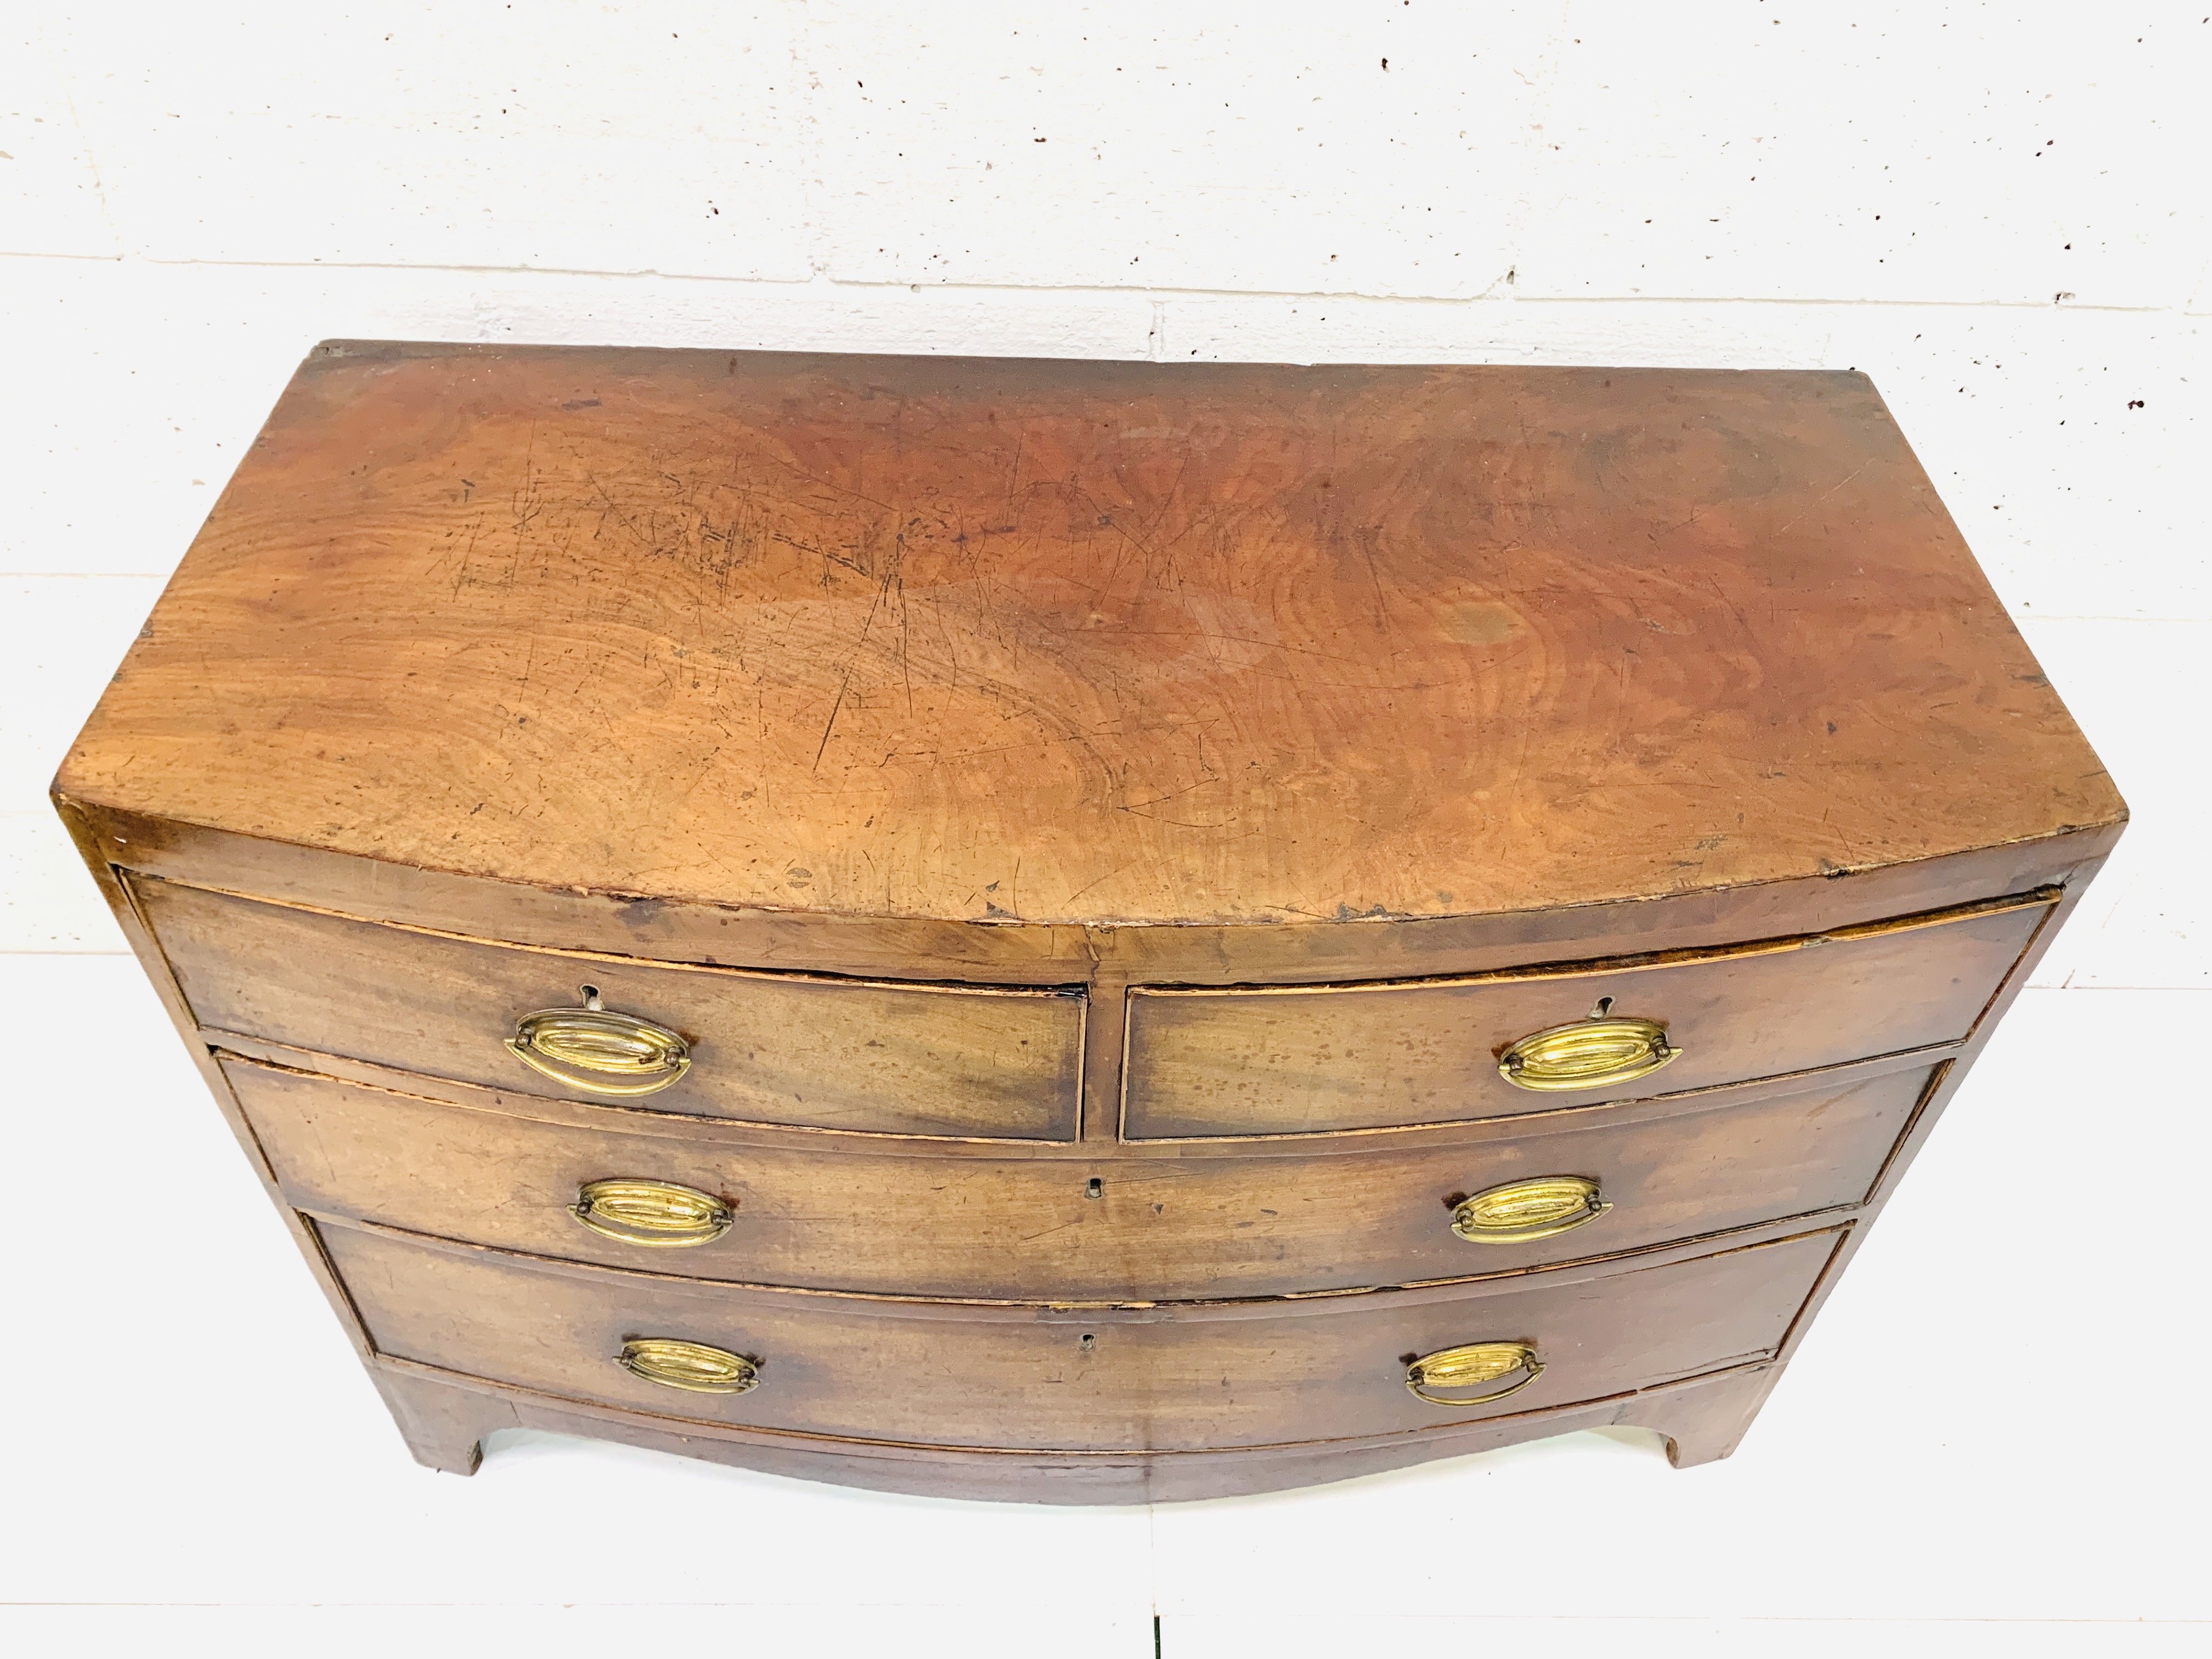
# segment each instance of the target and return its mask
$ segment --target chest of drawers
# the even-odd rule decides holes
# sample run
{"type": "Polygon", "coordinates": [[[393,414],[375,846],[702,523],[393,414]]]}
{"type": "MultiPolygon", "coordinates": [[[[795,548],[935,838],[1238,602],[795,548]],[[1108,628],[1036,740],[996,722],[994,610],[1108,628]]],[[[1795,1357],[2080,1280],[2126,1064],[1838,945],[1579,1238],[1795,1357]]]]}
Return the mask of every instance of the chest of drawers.
{"type": "Polygon", "coordinates": [[[1865,378],[1850,374],[1103,364],[334,343],[317,349],[280,400],[63,767],[55,801],[418,1459],[466,1473],[495,1429],[540,1425],[792,1474],[900,1490],[1075,1503],[1178,1498],[1307,1484],[1602,1424],[1655,1428],[1683,1465],[1730,1452],[2023,976],[2118,835],[2126,814],[1865,378]]]}

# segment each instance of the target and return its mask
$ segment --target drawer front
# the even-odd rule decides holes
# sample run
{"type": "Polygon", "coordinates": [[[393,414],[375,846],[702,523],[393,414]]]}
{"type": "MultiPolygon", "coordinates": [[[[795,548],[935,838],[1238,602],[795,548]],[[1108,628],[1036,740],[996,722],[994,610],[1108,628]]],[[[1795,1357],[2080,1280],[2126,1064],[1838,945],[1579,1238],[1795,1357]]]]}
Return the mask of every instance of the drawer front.
{"type": "Polygon", "coordinates": [[[1808,938],[1649,959],[1568,965],[1413,983],[1218,990],[1133,987],[1129,994],[1122,1127],[1130,1139],[1285,1135],[1479,1120],[1596,1101],[1645,1097],[1802,1071],[1954,1041],[1966,1036],[2056,899],[2050,892],[1808,938]],[[1647,1021],[1663,1029],[1671,1060],[1621,1081],[1573,1089],[1533,1090],[1508,1080],[1500,1065],[1513,1046],[1534,1034],[1595,1019],[1647,1021]]]}
{"type": "Polygon", "coordinates": [[[1628,1122],[1606,1109],[1563,1114],[1573,1125],[1454,1147],[1269,1158],[997,1158],[875,1155],[748,1147],[520,1119],[233,1059],[223,1066],[289,1200],[298,1207],[498,1248],[689,1277],[899,1295],[1039,1301],[1159,1301],[1269,1294],[1463,1278],[1625,1251],[1860,1201],[1911,1117],[1930,1074],[1920,1067],[1628,1122]],[[654,1243],[606,1236],[578,1218],[587,1183],[647,1181],[703,1194],[722,1208],[721,1228],[679,1225],[654,1243]],[[1462,1234],[1453,1222],[1469,1196],[1555,1177],[1584,1177],[1595,1185],[1594,1204],[1547,1219],[1507,1200],[1478,1204],[1462,1234]]]}
{"type": "Polygon", "coordinates": [[[1192,1318],[1073,1317],[749,1293],[402,1241],[343,1226],[323,1227],[325,1246],[380,1352],[499,1382],[659,1414],[866,1439],[1000,1448],[1170,1450],[1319,1440],[1416,1430],[1591,1400],[1771,1354],[1813,1288],[1840,1234],[1828,1231],[1599,1279],[1428,1300],[1382,1291],[1340,1302],[1245,1304],[1192,1318]],[[1455,1391],[1470,1396],[1524,1383],[1505,1399],[1430,1404],[1407,1389],[1407,1365],[1419,1357],[1493,1343],[1524,1346],[1539,1364],[1455,1391]],[[757,1385],[739,1393],[697,1392],[631,1375],[618,1358],[638,1341],[698,1344],[757,1366],[757,1385]]]}
{"type": "Polygon", "coordinates": [[[644,1101],[658,1111],[880,1133],[1067,1141],[1078,1133],[1084,1002],[1078,991],[897,985],[658,964],[454,939],[247,900],[141,877],[132,889],[201,1026],[487,1086],[591,1101],[597,1094],[532,1070],[507,1047],[523,1018],[543,1009],[580,1010],[589,988],[607,1007],[671,1030],[689,1044],[688,1069],[644,1101]]]}

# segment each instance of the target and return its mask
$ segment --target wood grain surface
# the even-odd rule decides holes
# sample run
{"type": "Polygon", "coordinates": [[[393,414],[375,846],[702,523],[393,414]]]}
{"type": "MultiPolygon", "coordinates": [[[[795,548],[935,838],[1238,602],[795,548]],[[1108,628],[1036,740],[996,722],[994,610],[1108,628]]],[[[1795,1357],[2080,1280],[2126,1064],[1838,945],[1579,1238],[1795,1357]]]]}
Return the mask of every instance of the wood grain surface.
{"type": "Polygon", "coordinates": [[[1580,1402],[1755,1359],[1777,1349],[1841,1237],[1829,1231],[1592,1280],[1543,1277],[1459,1300],[1370,1296],[1224,1318],[1144,1321],[1106,1313],[1071,1316],[812,1300],[802,1307],[759,1294],[325,1226],[319,1231],[380,1353],[559,1395],[666,1414],[881,1441],[974,1446],[1153,1449],[1305,1442],[1429,1428],[1504,1413],[1580,1402]],[[1504,1405],[1449,1409],[1416,1401],[1405,1388],[1405,1365],[1418,1355],[1491,1340],[1533,1345],[1547,1370],[1504,1405]],[[760,1386],[738,1395],[690,1393],[635,1378],[614,1362],[624,1342],[642,1336],[707,1343],[756,1361],[760,1386]]]}
{"type": "Polygon", "coordinates": [[[1643,963],[1596,963],[1559,972],[1534,967],[1479,979],[1386,983],[1364,987],[1205,990],[1131,989],[1124,1073],[1124,1133],[1133,1139],[1304,1133],[1467,1120],[1701,1088],[1957,1041],[1966,1036],[2049,911],[2048,898],[1945,915],[1853,933],[1643,963]],[[1571,1091],[1535,1092],[1507,1083],[1498,1068],[1500,1052],[1524,1035],[1590,1018],[1602,1001],[1614,1016],[1644,1018],[1664,1025],[1680,1057],[1632,1083],[1571,1091]]]}
{"type": "Polygon", "coordinates": [[[519,1118],[226,1056],[222,1066],[289,1201],[304,1210],[537,1255],[708,1279],[893,1295],[1057,1303],[1206,1299],[1468,1279],[1622,1253],[1863,1201],[1929,1086],[1929,1067],[1717,1094],[1657,1117],[1589,1109],[1550,1114],[1516,1133],[1405,1149],[1361,1139],[1359,1152],[1309,1150],[1304,1157],[951,1158],[622,1133],[618,1110],[597,1129],[519,1118]],[[571,1213],[583,1183],[611,1177],[676,1182],[725,1200],[735,1218],[720,1239],[684,1249],[643,1248],[589,1231],[571,1213]],[[1555,1174],[1595,1179],[1612,1209],[1594,1221],[1542,1241],[1503,1244],[1466,1242],[1449,1231],[1454,1206],[1474,1192],[1555,1174]]]}
{"type": "Polygon", "coordinates": [[[1613,1396],[1595,1404],[1513,1413],[1450,1426],[1274,1447],[1239,1447],[1157,1453],[984,1450],[866,1443],[602,1407],[381,1358],[370,1370],[420,1462],[464,1475],[476,1472],[484,1436],[519,1427],[623,1443],[775,1474],[888,1491],[975,1499],[1067,1504],[1102,1504],[1188,1501],[1339,1481],[1434,1459],[1470,1455],[1524,1440],[1620,1425],[1654,1430],[1676,1467],[1687,1468],[1729,1455],[1781,1370],[1775,1364],[1757,1364],[1613,1396]]]}
{"type": "Polygon", "coordinates": [[[526,1014],[583,1005],[587,988],[610,1006],[675,1029],[691,1043],[691,1067],[680,1080],[647,1097],[656,1109],[872,1133],[1072,1140],[1079,1129],[1084,1000],[1080,991],[907,986],[653,965],[627,959],[526,950],[398,929],[141,878],[131,884],[199,1021],[210,1026],[469,1082],[551,1094],[579,1093],[531,1070],[504,1047],[526,1014]]]}
{"type": "Polygon", "coordinates": [[[2118,822],[2121,802],[2004,614],[1869,381],[1853,373],[1080,363],[499,347],[331,345],[305,364],[216,507],[57,780],[66,798],[317,848],[540,886],[831,914],[1111,925],[1467,915],[1729,887],[1931,857],[2118,822]]]}

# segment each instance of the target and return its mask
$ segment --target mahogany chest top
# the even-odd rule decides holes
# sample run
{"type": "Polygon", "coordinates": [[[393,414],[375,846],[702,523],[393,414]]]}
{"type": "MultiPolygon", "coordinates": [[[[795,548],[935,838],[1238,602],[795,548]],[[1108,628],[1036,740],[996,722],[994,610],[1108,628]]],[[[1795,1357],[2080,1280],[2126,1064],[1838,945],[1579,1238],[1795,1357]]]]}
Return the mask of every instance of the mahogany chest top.
{"type": "Polygon", "coordinates": [[[307,847],[536,885],[842,915],[1107,926],[1449,916],[1677,894],[1920,860],[2115,821],[2120,801],[2009,622],[1869,382],[1858,374],[1479,368],[1206,366],[337,343],[310,357],[227,489],[60,775],[68,795],[307,847]]]}

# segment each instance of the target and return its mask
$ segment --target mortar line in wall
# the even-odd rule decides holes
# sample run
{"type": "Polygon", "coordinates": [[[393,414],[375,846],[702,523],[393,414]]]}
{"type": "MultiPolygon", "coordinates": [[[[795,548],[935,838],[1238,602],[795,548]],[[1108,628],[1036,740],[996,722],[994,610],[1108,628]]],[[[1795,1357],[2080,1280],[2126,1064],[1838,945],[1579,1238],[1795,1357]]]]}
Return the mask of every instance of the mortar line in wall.
{"type": "Polygon", "coordinates": [[[2212,312],[2191,311],[2186,302],[2165,305],[2119,305],[2073,301],[2059,307],[2039,301],[1631,295],[1383,295],[1343,291],[1086,284],[1031,284],[998,283],[913,283],[839,278],[818,272],[804,276],[733,276],[645,270],[628,271],[565,267],[397,262],[166,258],[142,254],[106,255],[0,251],[0,258],[63,260],[172,268],[372,271],[653,282],[801,291],[823,289],[863,293],[1138,297],[1158,301],[1219,299],[1291,301],[1414,307],[1498,308],[1607,306],[1759,307],[1818,309],[1855,307],[2026,311],[2212,317],[2212,312]]]}
{"type": "Polygon", "coordinates": [[[2179,993],[2212,996],[2212,985],[2177,983],[2121,985],[2105,983],[2086,985],[2075,982],[2069,975],[2069,981],[2059,985],[2031,983],[2022,988],[2022,992],[2042,992],[2075,994],[2151,994],[2179,993]]]}
{"type": "Polygon", "coordinates": [[[97,264],[120,264],[131,259],[133,256],[123,252],[107,253],[88,253],[45,250],[0,250],[0,258],[16,259],[46,259],[97,264]]]}

